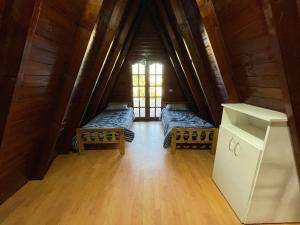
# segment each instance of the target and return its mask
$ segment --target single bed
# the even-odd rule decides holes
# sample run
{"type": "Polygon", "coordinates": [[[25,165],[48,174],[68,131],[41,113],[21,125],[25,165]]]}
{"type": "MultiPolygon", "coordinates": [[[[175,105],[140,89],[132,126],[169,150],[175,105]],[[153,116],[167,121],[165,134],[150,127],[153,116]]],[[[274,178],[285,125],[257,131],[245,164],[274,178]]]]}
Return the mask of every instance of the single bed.
{"type": "Polygon", "coordinates": [[[78,146],[80,152],[83,152],[88,145],[113,144],[119,144],[120,153],[123,154],[125,153],[125,141],[132,142],[134,138],[134,132],[130,130],[133,123],[134,117],[135,119],[133,108],[129,107],[108,107],[103,112],[98,115],[84,126],[76,130],[76,136],[73,142],[73,146],[78,146]]]}
{"type": "Polygon", "coordinates": [[[163,145],[165,149],[171,146],[171,152],[175,153],[177,148],[188,149],[206,149],[211,150],[214,154],[216,146],[218,133],[218,128],[214,128],[212,124],[199,117],[194,113],[188,110],[188,108],[182,104],[179,108],[179,106],[171,108],[173,104],[167,104],[165,108],[162,110],[161,119],[164,131],[165,138],[163,145]]]}

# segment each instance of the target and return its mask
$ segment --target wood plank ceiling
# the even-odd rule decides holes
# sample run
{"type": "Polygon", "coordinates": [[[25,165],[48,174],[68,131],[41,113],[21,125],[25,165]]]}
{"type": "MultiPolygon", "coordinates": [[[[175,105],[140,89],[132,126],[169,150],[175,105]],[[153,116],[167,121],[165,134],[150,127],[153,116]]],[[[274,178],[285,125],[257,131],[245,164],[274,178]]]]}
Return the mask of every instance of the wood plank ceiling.
{"type": "MultiPolygon", "coordinates": [[[[0,99],[1,108],[0,115],[0,202],[6,198],[29,179],[43,178],[51,162],[58,152],[67,153],[76,128],[80,126],[83,121],[91,118],[104,107],[115,84],[123,70],[127,59],[131,57],[135,35],[138,31],[138,26],[146,14],[150,13],[168,61],[175,73],[186,98],[202,117],[218,126],[221,118],[221,102],[243,102],[287,112],[297,159],[300,163],[299,149],[300,131],[300,96],[295,93],[300,85],[299,74],[299,16],[296,5],[300,1],[250,0],[234,0],[228,1],[208,0],[103,0],[29,0],[25,3],[21,0],[1,0],[0,5],[0,85],[1,92],[0,99]],[[29,133],[25,138],[23,133],[29,133]],[[290,28],[283,23],[290,24],[290,28]]],[[[144,49],[135,49],[139,55],[144,49]]]]}

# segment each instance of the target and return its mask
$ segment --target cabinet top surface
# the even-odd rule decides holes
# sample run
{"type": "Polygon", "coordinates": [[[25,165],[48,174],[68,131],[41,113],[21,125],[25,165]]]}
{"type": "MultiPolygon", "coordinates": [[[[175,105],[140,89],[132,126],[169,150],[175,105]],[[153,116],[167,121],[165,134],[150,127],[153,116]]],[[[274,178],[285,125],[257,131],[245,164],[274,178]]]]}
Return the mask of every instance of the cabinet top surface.
{"type": "Polygon", "coordinates": [[[287,121],[287,115],[283,113],[267,109],[251,105],[243,103],[235,103],[231,104],[222,104],[223,107],[226,108],[237,111],[242,113],[247,114],[254,117],[259,118],[263,120],[272,122],[272,121],[276,122],[277,121],[287,121]]]}

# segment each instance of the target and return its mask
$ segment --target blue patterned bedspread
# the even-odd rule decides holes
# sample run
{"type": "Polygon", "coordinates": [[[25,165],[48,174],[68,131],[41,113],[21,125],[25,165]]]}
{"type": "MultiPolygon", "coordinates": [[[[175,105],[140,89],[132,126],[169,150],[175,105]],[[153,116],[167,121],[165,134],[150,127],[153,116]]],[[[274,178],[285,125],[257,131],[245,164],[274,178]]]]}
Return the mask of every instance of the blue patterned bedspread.
{"type": "MultiPolygon", "coordinates": [[[[81,128],[124,128],[125,132],[125,140],[129,142],[133,141],[135,135],[133,131],[129,130],[133,123],[134,117],[135,119],[133,108],[127,108],[129,109],[119,110],[106,110],[101,113],[98,115],[85,125],[81,128]]],[[[76,137],[74,137],[72,143],[73,147],[77,149],[77,142],[76,137]]]]}
{"type": "Polygon", "coordinates": [[[172,129],[175,128],[213,128],[213,125],[197,116],[197,115],[190,111],[175,111],[164,109],[163,108],[161,116],[161,120],[163,125],[165,138],[163,144],[164,148],[168,148],[169,147],[171,143],[172,133],[172,129]]]}

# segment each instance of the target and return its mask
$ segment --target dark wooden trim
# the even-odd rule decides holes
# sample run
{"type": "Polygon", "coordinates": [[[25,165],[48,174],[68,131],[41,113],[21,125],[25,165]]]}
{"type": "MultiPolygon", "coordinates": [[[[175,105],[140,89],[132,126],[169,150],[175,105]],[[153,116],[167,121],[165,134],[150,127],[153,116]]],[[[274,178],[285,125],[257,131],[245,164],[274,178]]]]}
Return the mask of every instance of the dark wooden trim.
{"type": "MultiPolygon", "coordinates": [[[[57,106],[55,111],[51,120],[52,123],[49,127],[48,135],[44,140],[43,145],[39,150],[35,159],[37,162],[29,171],[28,175],[30,179],[39,179],[43,177],[52,161],[55,157],[57,155],[57,151],[55,151],[55,147],[57,140],[63,129],[64,125],[64,116],[67,109],[68,105],[72,92],[76,78],[80,69],[80,65],[84,57],[85,51],[88,45],[89,40],[92,32],[90,25],[85,22],[92,19],[88,18],[90,16],[87,12],[94,10],[98,12],[103,5],[92,3],[94,4],[90,4],[93,0],[89,0],[85,5],[85,8],[82,12],[82,14],[76,34],[76,38],[73,45],[74,47],[72,59],[70,65],[68,69],[68,74],[62,82],[57,91],[57,106]]],[[[96,19],[93,23],[96,24],[96,19]]]]}
{"type": "Polygon", "coordinates": [[[190,59],[196,74],[199,82],[207,104],[213,119],[215,125],[220,125],[221,119],[222,109],[220,103],[216,97],[213,87],[210,81],[209,74],[205,66],[204,61],[200,53],[192,32],[191,28],[185,13],[184,8],[180,0],[170,0],[170,5],[175,17],[178,29],[180,33],[185,46],[186,50],[189,54],[190,59]]]}
{"type": "Polygon", "coordinates": [[[121,55],[121,52],[123,49],[129,32],[132,27],[133,23],[137,16],[138,11],[140,7],[140,2],[139,0],[136,0],[132,1],[132,7],[130,7],[126,21],[120,34],[117,42],[114,47],[114,49],[112,53],[109,57],[108,64],[101,74],[100,75],[101,79],[99,79],[89,105],[85,117],[85,121],[87,121],[91,119],[96,115],[97,111],[97,110],[105,92],[107,92],[107,89],[108,83],[115,68],[117,64],[118,60],[121,55]]]}
{"type": "Polygon", "coordinates": [[[294,153],[298,168],[298,176],[300,173],[300,97],[299,93],[300,81],[300,31],[299,17],[298,17],[296,1],[290,0],[262,0],[262,5],[272,43],[276,59],[278,63],[278,70],[280,71],[281,87],[283,94],[286,113],[288,115],[290,131],[293,145],[294,153]]]}
{"type": "MultiPolygon", "coordinates": [[[[1,145],[2,135],[4,134],[11,104],[13,100],[15,91],[23,79],[25,62],[29,55],[32,43],[33,36],[35,32],[40,12],[41,0],[30,0],[26,1],[20,0],[8,0],[6,2],[0,30],[0,102],[1,106],[0,115],[0,151],[4,150],[4,146],[1,145]]],[[[2,171],[0,185],[0,204],[14,193],[23,185],[28,181],[26,174],[16,170],[10,170],[8,171],[2,171]]]]}
{"type": "Polygon", "coordinates": [[[159,13],[165,28],[171,41],[173,47],[175,52],[176,57],[179,63],[185,77],[187,81],[189,88],[191,91],[193,97],[196,104],[197,109],[201,116],[208,121],[212,121],[212,118],[210,113],[208,112],[207,107],[206,101],[203,93],[195,74],[194,73],[192,68],[191,67],[191,61],[186,59],[188,59],[188,54],[184,50],[178,41],[177,36],[174,30],[166,12],[164,6],[161,1],[157,0],[156,0],[156,4],[158,8],[159,13]]]}
{"type": "Polygon", "coordinates": [[[227,49],[224,41],[223,36],[215,10],[213,0],[207,1],[201,0],[197,0],[198,9],[201,15],[202,22],[205,28],[215,56],[223,81],[228,97],[228,102],[239,102],[240,98],[237,92],[233,79],[233,75],[234,73],[229,58],[227,49]]]}
{"type": "Polygon", "coordinates": [[[142,16],[144,12],[144,8],[141,8],[135,20],[127,38],[125,42],[125,45],[113,71],[112,70],[112,75],[111,75],[107,86],[106,91],[103,95],[103,96],[98,105],[97,112],[98,113],[102,111],[107,103],[110,94],[115,84],[119,74],[124,64],[126,58],[130,49],[132,43],[138,26],[141,20],[142,16]]]}
{"type": "Polygon", "coordinates": [[[184,76],[179,63],[177,60],[175,53],[170,40],[167,35],[161,23],[161,20],[160,15],[157,14],[157,9],[152,8],[151,12],[155,24],[159,32],[160,37],[168,54],[169,58],[169,62],[170,62],[177,77],[179,81],[179,83],[188,102],[192,109],[195,110],[195,103],[191,93],[188,87],[187,81],[184,76]]]}
{"type": "Polygon", "coordinates": [[[65,114],[64,122],[65,126],[63,133],[58,140],[56,148],[60,153],[68,153],[71,140],[75,133],[75,129],[80,126],[82,120],[95,87],[96,84],[107,60],[107,56],[109,55],[119,29],[127,3],[127,0],[117,0],[115,1],[103,1],[113,7],[113,9],[107,9],[107,8],[100,12],[101,14],[95,27],[95,31],[90,44],[90,48],[88,48],[75,84],[71,97],[68,109],[65,114]]]}
{"type": "Polygon", "coordinates": [[[26,1],[18,0],[11,0],[6,2],[0,30],[0,88],[1,92],[0,99],[1,108],[0,117],[0,145],[2,139],[11,103],[16,85],[22,81],[24,70],[24,63],[30,52],[33,35],[36,28],[40,10],[41,0],[30,0],[26,1]]]}

